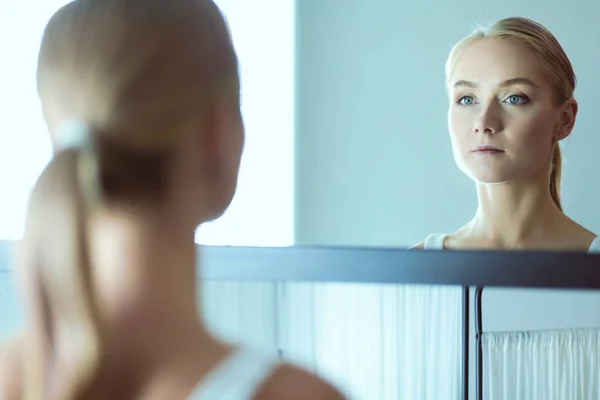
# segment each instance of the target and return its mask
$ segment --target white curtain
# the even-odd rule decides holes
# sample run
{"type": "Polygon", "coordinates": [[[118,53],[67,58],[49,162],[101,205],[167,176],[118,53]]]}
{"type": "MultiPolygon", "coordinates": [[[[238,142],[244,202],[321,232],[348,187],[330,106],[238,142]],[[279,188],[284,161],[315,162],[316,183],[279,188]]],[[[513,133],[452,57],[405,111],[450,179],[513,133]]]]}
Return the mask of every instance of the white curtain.
{"type": "Polygon", "coordinates": [[[402,400],[406,399],[433,400],[459,400],[462,382],[461,310],[462,292],[461,288],[410,285],[334,284],[298,284],[285,284],[282,296],[282,322],[281,345],[286,358],[296,361],[331,379],[355,399],[402,400]]]}
{"type": "Polygon", "coordinates": [[[221,335],[226,340],[245,344],[276,355],[279,350],[278,340],[277,295],[277,288],[275,283],[215,281],[198,281],[202,288],[202,303],[205,319],[210,328],[221,335]]]}
{"type": "Polygon", "coordinates": [[[555,330],[520,332],[488,332],[483,334],[483,361],[484,399],[489,400],[575,400],[600,399],[599,383],[600,375],[600,329],[576,329],[574,330],[555,330]]]}

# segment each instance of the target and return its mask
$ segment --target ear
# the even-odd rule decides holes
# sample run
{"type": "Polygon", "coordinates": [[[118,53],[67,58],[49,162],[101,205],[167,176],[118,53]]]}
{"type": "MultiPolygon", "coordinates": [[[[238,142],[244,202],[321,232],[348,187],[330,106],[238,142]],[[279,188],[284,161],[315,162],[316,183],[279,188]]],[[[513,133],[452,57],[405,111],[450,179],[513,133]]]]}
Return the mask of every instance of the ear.
{"type": "Polygon", "coordinates": [[[570,98],[565,104],[561,106],[560,114],[558,123],[556,127],[554,138],[555,140],[559,141],[564,139],[570,135],[574,127],[578,110],[578,103],[574,98],[570,98]]]}

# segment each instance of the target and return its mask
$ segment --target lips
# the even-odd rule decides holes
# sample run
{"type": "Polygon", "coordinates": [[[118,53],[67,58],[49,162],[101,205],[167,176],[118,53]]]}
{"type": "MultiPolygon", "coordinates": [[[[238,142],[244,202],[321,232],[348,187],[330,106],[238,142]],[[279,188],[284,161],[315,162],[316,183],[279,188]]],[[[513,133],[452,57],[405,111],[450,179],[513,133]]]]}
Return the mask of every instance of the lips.
{"type": "Polygon", "coordinates": [[[472,152],[482,154],[495,154],[504,153],[504,152],[501,148],[491,145],[481,145],[474,149],[472,152]]]}

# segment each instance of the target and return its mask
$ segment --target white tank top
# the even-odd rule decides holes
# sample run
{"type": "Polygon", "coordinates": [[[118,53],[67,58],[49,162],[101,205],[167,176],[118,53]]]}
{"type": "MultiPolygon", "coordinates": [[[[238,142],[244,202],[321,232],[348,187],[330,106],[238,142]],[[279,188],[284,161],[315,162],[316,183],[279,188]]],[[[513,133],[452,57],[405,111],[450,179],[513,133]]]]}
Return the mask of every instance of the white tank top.
{"type": "Polygon", "coordinates": [[[194,390],[188,400],[251,400],[257,395],[258,391],[279,365],[279,361],[273,356],[262,353],[241,347],[236,349],[210,373],[204,378],[194,390]]]}
{"type": "MultiPolygon", "coordinates": [[[[431,250],[444,250],[444,244],[445,238],[449,235],[445,234],[430,234],[426,239],[424,243],[424,249],[431,250]]],[[[600,253],[600,236],[597,236],[592,242],[588,250],[588,253],[600,253]]]]}

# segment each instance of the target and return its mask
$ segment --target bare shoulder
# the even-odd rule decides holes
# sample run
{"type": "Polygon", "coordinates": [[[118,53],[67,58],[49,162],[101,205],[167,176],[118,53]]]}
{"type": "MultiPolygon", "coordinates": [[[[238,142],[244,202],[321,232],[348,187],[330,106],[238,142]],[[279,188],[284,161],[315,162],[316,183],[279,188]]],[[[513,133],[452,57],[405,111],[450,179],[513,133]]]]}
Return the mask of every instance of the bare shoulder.
{"type": "Polygon", "coordinates": [[[276,370],[269,380],[265,384],[256,397],[257,400],[274,400],[278,399],[295,400],[345,400],[346,398],[342,393],[331,384],[311,373],[299,367],[288,364],[284,364],[276,370]]]}
{"type": "Polygon", "coordinates": [[[16,336],[1,344],[0,345],[0,400],[6,400],[21,399],[22,383],[22,367],[21,341],[19,336],[16,336]]]}
{"type": "Polygon", "coordinates": [[[566,220],[562,229],[565,237],[561,239],[565,243],[565,247],[570,250],[572,249],[584,251],[596,252],[600,251],[596,246],[596,240],[598,235],[570,218],[565,216],[566,220]]]}

